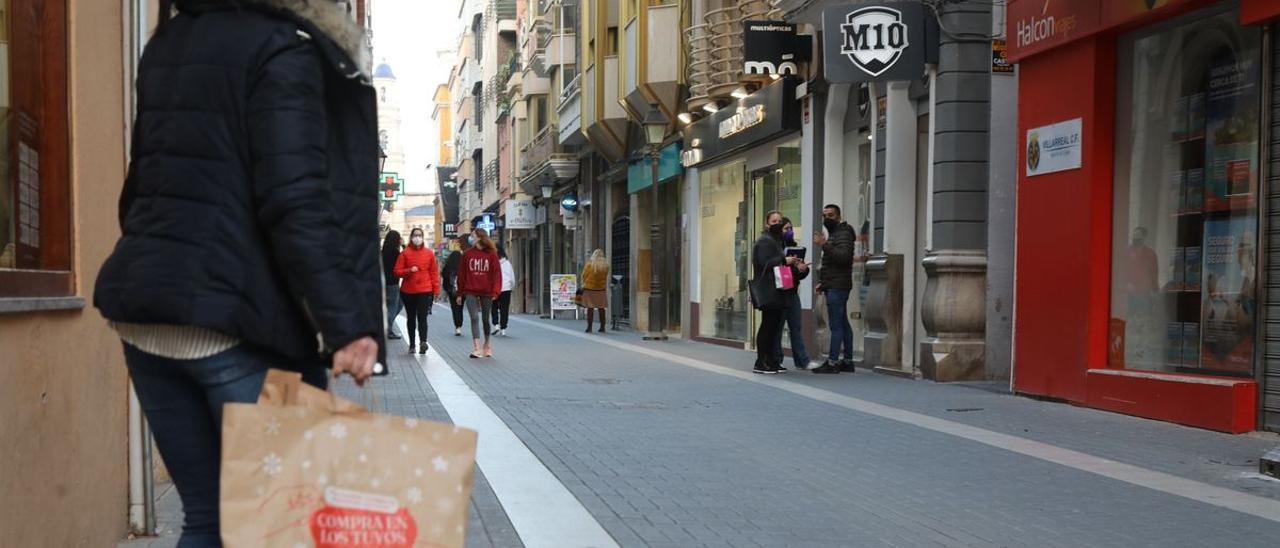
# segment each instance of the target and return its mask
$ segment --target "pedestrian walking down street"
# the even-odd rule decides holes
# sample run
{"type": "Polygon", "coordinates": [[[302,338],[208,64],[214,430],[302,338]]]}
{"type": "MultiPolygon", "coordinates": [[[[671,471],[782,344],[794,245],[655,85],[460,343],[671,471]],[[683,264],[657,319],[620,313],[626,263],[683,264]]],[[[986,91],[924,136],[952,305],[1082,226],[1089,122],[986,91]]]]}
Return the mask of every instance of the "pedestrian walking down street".
{"type": "Polygon", "coordinates": [[[470,247],[468,240],[469,235],[459,236],[455,241],[457,249],[451,252],[446,259],[442,272],[442,284],[448,297],[455,329],[454,336],[461,336],[465,308],[458,296],[458,289],[457,278],[463,255],[470,247]]]}
{"type": "Polygon", "coordinates": [[[385,292],[387,316],[387,339],[402,339],[395,326],[395,319],[403,308],[403,304],[400,295],[400,279],[395,273],[395,265],[400,255],[403,244],[402,237],[398,231],[390,230],[385,237],[382,249],[383,272],[385,279],[386,288],[385,292]]]}
{"type": "Polygon", "coordinates": [[[440,290],[440,274],[434,252],[425,246],[423,230],[415,227],[411,232],[409,245],[401,254],[395,266],[395,274],[403,279],[400,295],[406,310],[407,323],[408,349],[410,354],[415,353],[415,340],[419,343],[416,348],[419,354],[426,354],[429,349],[428,336],[428,321],[435,296],[440,290]]]}
{"type": "Polygon", "coordinates": [[[855,371],[853,360],[853,334],[847,312],[847,305],[853,285],[852,276],[856,250],[857,234],[842,218],[840,206],[828,203],[823,210],[823,224],[827,234],[820,231],[814,234],[814,242],[822,251],[818,290],[826,300],[831,341],[827,359],[821,367],[813,369],[813,373],[828,374],[855,371]]]}
{"type": "MultiPolygon", "coordinates": [[[[777,353],[775,357],[780,368],[785,370],[782,342],[782,337],[785,331],[789,334],[793,359],[796,369],[815,370],[822,364],[811,361],[806,349],[803,333],[802,310],[798,286],[800,281],[808,277],[810,273],[810,265],[802,260],[794,266],[796,288],[782,290],[784,306],[783,322],[786,329],[780,327],[777,334],[778,340],[774,348],[777,353]]],[[[789,257],[804,251],[795,241],[794,226],[789,218],[783,217],[783,242],[785,246],[785,254],[789,257]]]]}
{"type": "Polygon", "coordinates": [[[136,85],[138,100],[129,167],[119,202],[120,239],[101,268],[94,289],[94,304],[121,337],[129,374],[159,450],[179,494],[185,517],[179,547],[220,546],[219,495],[223,404],[257,401],[269,367],[300,371],[307,382],[323,389],[332,374],[349,373],[362,385],[384,357],[385,287],[376,235],[378,225],[376,104],[363,52],[363,34],[339,3],[287,0],[160,0],[157,24],[140,63],[136,85]]]}
{"type": "Polygon", "coordinates": [[[458,285],[457,303],[465,303],[469,318],[473,342],[472,358],[493,357],[491,342],[490,322],[492,302],[502,293],[502,278],[500,262],[495,246],[484,229],[476,228],[472,234],[472,246],[463,254],[457,277],[458,285]]]}
{"type": "Polygon", "coordinates": [[[794,274],[796,265],[802,262],[798,257],[787,257],[784,250],[782,215],[777,211],[772,211],[765,215],[766,229],[754,245],[752,254],[753,274],[751,291],[753,305],[761,312],[762,320],[756,334],[757,348],[757,357],[752,373],[775,374],[786,371],[781,366],[781,349],[775,347],[780,346],[782,324],[785,311],[785,300],[783,291],[776,286],[775,267],[791,268],[794,274]]]}
{"type": "Polygon", "coordinates": [[[592,332],[594,311],[599,311],[600,325],[598,333],[606,333],[608,298],[607,288],[610,271],[610,265],[603,250],[597,248],[592,254],[581,275],[582,283],[581,305],[586,309],[587,326],[586,333],[592,332]]]}
{"type": "Polygon", "coordinates": [[[511,295],[515,285],[515,276],[514,269],[504,249],[499,245],[498,252],[502,277],[502,292],[494,303],[492,319],[493,334],[505,336],[508,326],[510,311],[511,295]]]}

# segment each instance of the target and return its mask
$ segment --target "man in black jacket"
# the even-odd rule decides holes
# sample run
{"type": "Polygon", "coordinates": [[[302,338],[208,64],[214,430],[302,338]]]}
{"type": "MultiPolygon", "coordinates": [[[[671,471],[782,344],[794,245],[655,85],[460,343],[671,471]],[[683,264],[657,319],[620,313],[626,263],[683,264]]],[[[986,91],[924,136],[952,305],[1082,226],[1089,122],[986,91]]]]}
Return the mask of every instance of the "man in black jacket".
{"type": "Polygon", "coordinates": [[[825,296],[830,330],[830,348],[827,361],[813,372],[826,374],[854,371],[853,360],[853,334],[847,313],[847,303],[853,286],[852,275],[857,237],[856,232],[842,219],[840,206],[828,203],[823,210],[823,224],[827,233],[818,232],[814,234],[814,244],[822,249],[822,254],[818,290],[825,296]]]}
{"type": "Polygon", "coordinates": [[[455,326],[455,336],[461,336],[462,332],[464,305],[457,302],[457,277],[462,256],[470,247],[467,236],[461,236],[456,239],[458,249],[450,253],[446,260],[441,272],[443,288],[448,295],[448,300],[451,308],[453,322],[455,326]]]}

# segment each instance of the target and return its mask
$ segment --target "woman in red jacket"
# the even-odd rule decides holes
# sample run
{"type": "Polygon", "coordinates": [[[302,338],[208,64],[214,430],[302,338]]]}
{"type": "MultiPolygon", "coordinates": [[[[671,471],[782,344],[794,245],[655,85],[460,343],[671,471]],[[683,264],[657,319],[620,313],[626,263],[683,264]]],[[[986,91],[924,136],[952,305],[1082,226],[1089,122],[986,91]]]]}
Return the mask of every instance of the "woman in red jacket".
{"type": "Polygon", "coordinates": [[[499,258],[495,246],[484,229],[476,228],[472,235],[472,247],[463,254],[457,277],[458,292],[457,297],[459,303],[464,301],[470,318],[470,323],[473,339],[473,351],[470,358],[492,357],[490,322],[492,303],[502,293],[502,276],[499,258]],[[483,350],[481,344],[481,333],[483,333],[483,350]]]}
{"type": "Polygon", "coordinates": [[[434,296],[441,288],[441,280],[436,258],[433,251],[425,247],[422,228],[414,228],[411,232],[410,244],[401,254],[397,260],[394,270],[395,275],[403,279],[400,291],[407,318],[407,336],[411,355],[415,350],[415,333],[420,340],[419,353],[426,354],[429,348],[428,341],[428,315],[433,304],[434,296]]]}

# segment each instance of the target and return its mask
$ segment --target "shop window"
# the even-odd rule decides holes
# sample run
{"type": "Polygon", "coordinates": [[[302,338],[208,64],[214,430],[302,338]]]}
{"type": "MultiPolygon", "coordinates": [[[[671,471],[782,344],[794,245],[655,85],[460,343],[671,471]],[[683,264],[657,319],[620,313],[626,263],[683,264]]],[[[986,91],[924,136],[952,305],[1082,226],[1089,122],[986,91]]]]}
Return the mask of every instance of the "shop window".
{"type": "Polygon", "coordinates": [[[1117,104],[1113,240],[1112,308],[1110,366],[1133,369],[1251,376],[1256,352],[1258,204],[1261,102],[1261,31],[1238,26],[1238,12],[1220,10],[1191,16],[1120,38],[1118,45],[1117,104]]]}
{"type": "Polygon", "coordinates": [[[67,296],[72,290],[71,268],[70,207],[68,150],[66,0],[0,0],[0,297],[67,296]]]}
{"type": "Polygon", "coordinates": [[[750,232],[751,222],[745,183],[747,173],[744,161],[737,161],[715,168],[702,170],[700,194],[701,238],[702,260],[700,264],[701,303],[699,333],[703,336],[742,341],[748,341],[751,334],[749,327],[749,305],[746,285],[750,276],[748,257],[754,238],[750,232]]]}

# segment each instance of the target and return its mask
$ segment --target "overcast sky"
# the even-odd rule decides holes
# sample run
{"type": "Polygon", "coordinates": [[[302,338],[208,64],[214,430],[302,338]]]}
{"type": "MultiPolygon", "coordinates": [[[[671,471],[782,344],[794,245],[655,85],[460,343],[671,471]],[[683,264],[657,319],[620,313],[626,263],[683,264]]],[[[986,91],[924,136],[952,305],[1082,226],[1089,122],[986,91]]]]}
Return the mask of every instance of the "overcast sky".
{"type": "Polygon", "coordinates": [[[460,0],[372,0],[374,57],[377,64],[385,60],[392,68],[400,84],[402,141],[406,158],[406,191],[412,193],[437,191],[433,168],[428,176],[427,165],[436,163],[438,154],[437,135],[431,117],[433,105],[432,98],[437,85],[446,82],[452,56],[441,59],[438,52],[455,47],[460,31],[456,18],[460,0]]]}

